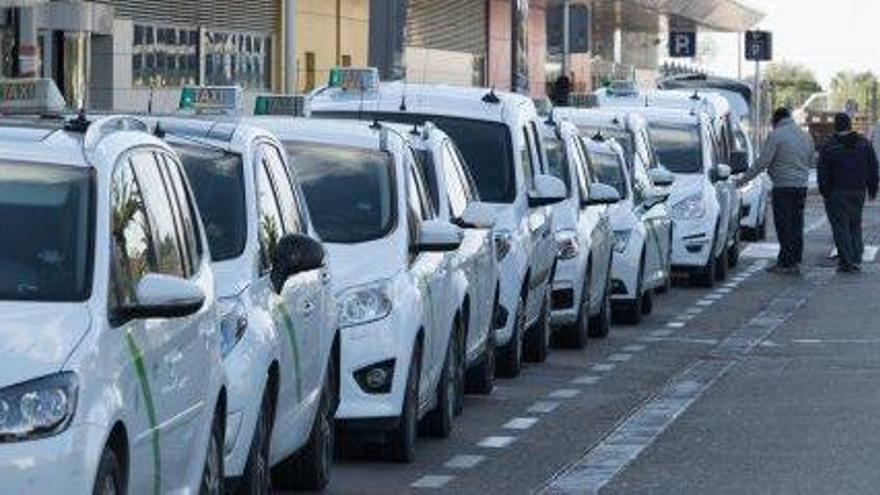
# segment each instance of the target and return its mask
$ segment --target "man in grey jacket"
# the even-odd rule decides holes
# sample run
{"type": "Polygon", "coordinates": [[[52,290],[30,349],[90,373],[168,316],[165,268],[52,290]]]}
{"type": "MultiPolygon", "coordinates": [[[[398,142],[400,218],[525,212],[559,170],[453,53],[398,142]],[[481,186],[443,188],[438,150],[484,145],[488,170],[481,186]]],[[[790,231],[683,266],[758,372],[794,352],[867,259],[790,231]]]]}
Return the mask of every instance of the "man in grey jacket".
{"type": "Polygon", "coordinates": [[[779,108],[773,115],[773,130],[765,143],[755,166],[746,173],[739,181],[739,185],[743,185],[753,180],[763,172],[767,171],[773,183],[772,199],[774,222],[780,247],[777,263],[767,271],[783,274],[800,274],[799,266],[803,260],[804,212],[810,174],[815,162],[815,148],[812,138],[795,123],[788,108],[779,108]]]}

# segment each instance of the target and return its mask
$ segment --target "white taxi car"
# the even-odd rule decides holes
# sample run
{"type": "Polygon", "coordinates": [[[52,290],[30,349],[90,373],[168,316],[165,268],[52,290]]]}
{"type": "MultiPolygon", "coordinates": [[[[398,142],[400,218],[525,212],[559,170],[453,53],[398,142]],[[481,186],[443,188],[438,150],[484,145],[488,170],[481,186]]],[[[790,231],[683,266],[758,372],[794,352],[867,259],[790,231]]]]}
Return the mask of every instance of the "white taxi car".
{"type": "Polygon", "coordinates": [[[246,493],[264,493],[271,487],[270,468],[276,466],[274,488],[285,490],[296,488],[318,489],[327,484],[333,452],[334,414],[337,400],[336,307],[330,292],[324,249],[317,241],[300,191],[280,143],[267,131],[245,125],[190,119],[159,119],[154,125],[179,156],[197,200],[211,250],[220,310],[224,362],[229,380],[226,444],[226,472],[246,493]]]}
{"type": "Polygon", "coordinates": [[[627,166],[623,150],[614,139],[605,139],[601,134],[585,141],[592,178],[615,188],[622,199],[619,203],[611,207],[609,212],[615,237],[614,258],[612,274],[612,297],[615,314],[619,319],[632,324],[639,323],[643,315],[651,312],[654,292],[667,289],[671,282],[672,223],[665,202],[669,196],[668,189],[674,182],[674,177],[668,171],[656,169],[646,173],[642,171],[631,174],[627,166]]]}
{"type": "Polygon", "coordinates": [[[604,337],[608,335],[611,323],[611,274],[614,239],[606,205],[615,204],[620,198],[618,192],[610,186],[593,181],[588,168],[584,145],[575,126],[568,122],[554,120],[551,113],[550,119],[542,123],[541,128],[547,153],[547,172],[563,181],[567,188],[567,199],[553,206],[557,255],[557,263],[552,290],[552,321],[555,341],[569,347],[584,348],[588,337],[604,337]]]}
{"type": "Polygon", "coordinates": [[[552,213],[549,206],[565,199],[565,186],[557,178],[541,173],[546,159],[539,129],[540,121],[533,102],[528,97],[488,89],[396,83],[385,83],[369,87],[362,83],[353,88],[331,85],[316,91],[309,100],[311,116],[373,119],[418,126],[430,121],[454,140],[474,178],[481,200],[492,208],[495,219],[495,241],[501,276],[500,301],[505,313],[512,316],[496,331],[498,372],[509,377],[519,374],[523,359],[538,362],[546,360],[550,336],[550,285],[556,262],[556,251],[552,213]]]}
{"type": "Polygon", "coordinates": [[[296,170],[315,226],[328,251],[333,276],[332,285],[340,306],[340,401],[336,416],[346,430],[381,433],[392,459],[407,463],[413,459],[419,419],[431,434],[442,437],[448,436],[455,410],[462,326],[462,299],[450,279],[449,258],[462,245],[462,229],[436,216],[416,158],[406,139],[393,129],[365,122],[263,117],[249,121],[274,133],[283,143],[296,170]]]}
{"type": "Polygon", "coordinates": [[[461,410],[464,390],[487,395],[493,390],[495,375],[495,332],[500,285],[498,263],[495,255],[493,234],[494,216],[491,208],[479,201],[478,191],[461,155],[451,138],[431,123],[417,128],[397,128],[407,138],[419,162],[437,218],[448,220],[463,230],[462,245],[450,257],[447,268],[452,274],[451,281],[456,285],[451,292],[461,297],[463,342],[459,345],[462,354],[459,360],[461,378],[457,382],[460,386],[456,395],[456,409],[461,410]]]}
{"type": "MultiPolygon", "coordinates": [[[[227,403],[212,272],[207,242],[179,160],[168,146],[148,133],[146,123],[129,118],[107,117],[91,122],[81,116],[69,122],[41,118],[36,124],[4,119],[0,127],[0,321],[4,336],[0,344],[0,491],[6,493],[222,493],[224,429],[227,403]]],[[[5,97],[59,95],[50,80],[3,82],[0,91],[5,97]]],[[[15,106],[4,100],[4,112],[15,106]]]]}
{"type": "MultiPolygon", "coordinates": [[[[756,179],[744,185],[739,188],[742,199],[742,216],[741,223],[744,239],[756,241],[766,238],[767,222],[772,184],[768,174],[764,172],[756,179]]],[[[738,164],[738,169],[749,169],[755,165],[756,159],[756,151],[748,134],[742,126],[738,125],[734,127],[734,136],[736,144],[736,149],[731,157],[731,168],[738,164]]]]}

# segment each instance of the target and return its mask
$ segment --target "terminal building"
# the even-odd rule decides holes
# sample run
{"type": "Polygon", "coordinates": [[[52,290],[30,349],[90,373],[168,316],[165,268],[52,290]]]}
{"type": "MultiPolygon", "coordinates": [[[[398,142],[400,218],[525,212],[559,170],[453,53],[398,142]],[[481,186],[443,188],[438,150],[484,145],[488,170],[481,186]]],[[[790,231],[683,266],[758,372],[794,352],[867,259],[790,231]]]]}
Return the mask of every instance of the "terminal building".
{"type": "Polygon", "coordinates": [[[669,29],[742,31],[755,25],[764,14],[743,0],[188,0],[0,0],[0,72],[4,78],[41,76],[53,78],[71,106],[98,110],[170,112],[176,107],[182,84],[220,85],[237,84],[244,88],[246,109],[259,93],[306,92],[326,82],[331,67],[376,65],[384,78],[417,82],[493,86],[539,97],[545,95],[553,81],[563,73],[570,75],[576,91],[589,91],[609,78],[632,77],[651,82],[664,57],[669,29]]]}

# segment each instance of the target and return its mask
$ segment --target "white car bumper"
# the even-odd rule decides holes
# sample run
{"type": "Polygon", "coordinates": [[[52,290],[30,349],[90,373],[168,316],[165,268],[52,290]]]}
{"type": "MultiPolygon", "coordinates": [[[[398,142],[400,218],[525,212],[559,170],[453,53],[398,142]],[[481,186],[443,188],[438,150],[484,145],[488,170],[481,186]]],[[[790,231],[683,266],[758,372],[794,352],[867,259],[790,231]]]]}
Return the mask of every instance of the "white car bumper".
{"type": "Polygon", "coordinates": [[[615,250],[613,254],[612,277],[612,301],[633,300],[636,296],[641,258],[641,246],[634,246],[635,243],[631,242],[627,246],[626,251],[622,252],[615,250]]]}
{"type": "MultiPolygon", "coordinates": [[[[41,494],[62,493],[79,494],[92,493],[99,462],[107,432],[95,426],[87,425],[72,425],[68,430],[59,435],[38,440],[13,443],[0,444],[0,492],[7,494],[41,494]]],[[[152,470],[152,464],[144,469],[152,470]]]]}
{"type": "Polygon", "coordinates": [[[741,220],[740,225],[747,228],[755,228],[759,227],[763,219],[763,215],[766,203],[763,184],[757,179],[741,189],[740,190],[742,197],[742,206],[745,213],[741,220]]]}

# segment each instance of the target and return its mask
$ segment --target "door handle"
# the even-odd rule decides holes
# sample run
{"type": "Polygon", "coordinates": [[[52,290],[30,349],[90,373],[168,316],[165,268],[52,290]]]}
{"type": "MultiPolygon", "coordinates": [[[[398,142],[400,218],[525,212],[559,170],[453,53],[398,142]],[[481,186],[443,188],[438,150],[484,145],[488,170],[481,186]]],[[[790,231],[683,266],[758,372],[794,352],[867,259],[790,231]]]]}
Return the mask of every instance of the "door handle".
{"type": "Polygon", "coordinates": [[[304,316],[308,316],[314,313],[317,307],[314,301],[310,300],[305,300],[302,304],[301,311],[304,316]]]}

